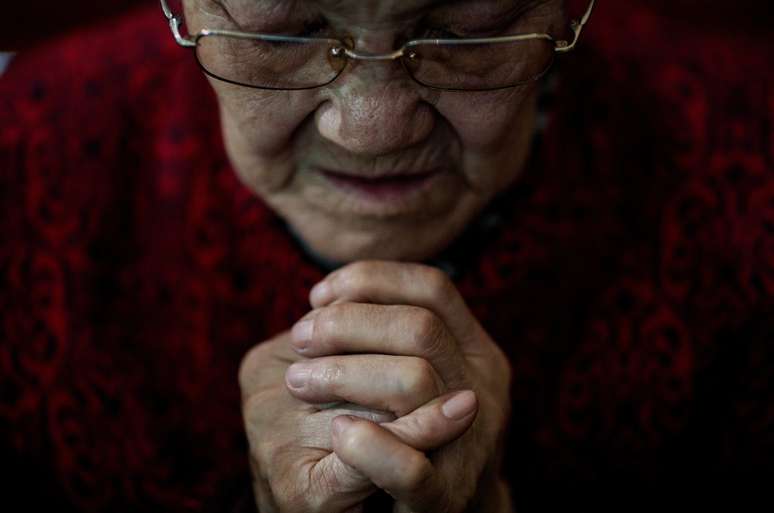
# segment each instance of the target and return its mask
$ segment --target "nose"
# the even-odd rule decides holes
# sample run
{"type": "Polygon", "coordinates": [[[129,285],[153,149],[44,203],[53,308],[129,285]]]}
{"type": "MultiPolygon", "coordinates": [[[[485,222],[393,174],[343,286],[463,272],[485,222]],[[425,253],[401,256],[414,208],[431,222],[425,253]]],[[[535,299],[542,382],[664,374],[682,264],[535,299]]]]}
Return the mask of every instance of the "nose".
{"type": "MultiPolygon", "coordinates": [[[[351,60],[341,76],[327,88],[327,101],[322,104],[316,113],[316,122],[319,133],[325,138],[353,154],[375,156],[388,154],[416,144],[428,137],[434,127],[434,116],[432,107],[422,99],[419,86],[411,80],[399,61],[361,61],[351,60]]],[[[366,43],[360,46],[359,50],[365,53],[388,53],[390,49],[378,48],[366,43]]]]}

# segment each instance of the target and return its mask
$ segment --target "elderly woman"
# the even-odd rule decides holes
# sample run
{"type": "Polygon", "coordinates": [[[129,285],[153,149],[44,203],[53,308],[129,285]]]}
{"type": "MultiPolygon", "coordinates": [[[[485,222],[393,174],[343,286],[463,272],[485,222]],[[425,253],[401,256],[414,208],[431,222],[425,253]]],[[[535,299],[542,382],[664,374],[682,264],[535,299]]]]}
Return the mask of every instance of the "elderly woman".
{"type": "MultiPolygon", "coordinates": [[[[561,506],[601,511],[636,492],[638,506],[662,505],[667,497],[693,498],[694,482],[755,490],[771,463],[771,266],[771,178],[762,170],[757,147],[703,172],[710,150],[702,143],[702,87],[735,67],[710,71],[641,58],[642,68],[600,53],[576,54],[560,74],[547,75],[555,59],[581,45],[596,2],[567,7],[562,0],[344,0],[164,0],[157,6],[19,56],[0,83],[3,223],[2,429],[11,493],[31,506],[71,511],[460,512],[552,511],[561,506]],[[744,199],[744,211],[715,212],[727,193],[744,199]],[[643,135],[670,134],[663,141],[647,142],[643,135]],[[621,76],[641,87],[620,89],[621,76]]],[[[607,6],[630,37],[657,39],[658,27],[626,18],[628,10],[607,6]]],[[[697,55],[689,42],[680,50],[656,46],[655,55],[697,55]]],[[[714,124],[731,126],[732,115],[718,107],[714,124]]],[[[752,53],[740,67],[760,65],[752,53]]]]}
{"type": "Polygon", "coordinates": [[[420,0],[408,2],[186,2],[185,22],[196,38],[179,36],[180,19],[162,2],[178,43],[193,48],[218,97],[226,149],[242,182],[276,211],[316,257],[328,267],[341,267],[314,286],[309,296],[312,309],[289,332],[259,346],[246,357],[240,372],[245,418],[254,466],[256,498],[261,511],[345,511],[355,507],[379,488],[393,495],[401,511],[463,511],[474,498],[480,511],[510,511],[508,493],[496,462],[509,408],[509,368],[505,355],[468,309],[461,295],[440,269],[402,262],[428,260],[448,246],[495,195],[509,186],[524,169],[537,114],[535,81],[546,71],[556,52],[572,49],[594,5],[592,0],[571,41],[560,39],[565,21],[562,2],[463,2],[448,4],[420,0]],[[366,409],[359,415],[348,415],[350,403],[366,409]]]}

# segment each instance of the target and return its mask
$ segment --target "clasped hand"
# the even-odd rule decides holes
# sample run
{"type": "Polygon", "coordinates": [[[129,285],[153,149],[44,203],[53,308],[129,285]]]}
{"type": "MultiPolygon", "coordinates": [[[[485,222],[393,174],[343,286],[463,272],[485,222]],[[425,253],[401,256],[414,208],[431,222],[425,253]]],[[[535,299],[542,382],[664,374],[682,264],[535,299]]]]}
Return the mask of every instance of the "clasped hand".
{"type": "Polygon", "coordinates": [[[473,316],[453,283],[439,270],[425,265],[382,261],[360,261],[334,271],[312,289],[309,299],[313,309],[290,330],[252,349],[243,360],[240,371],[245,426],[249,442],[256,501],[261,512],[360,512],[363,501],[379,487],[395,498],[395,511],[454,513],[470,510],[499,513],[510,511],[509,494],[499,475],[498,456],[509,411],[510,368],[504,355],[473,316]]]}

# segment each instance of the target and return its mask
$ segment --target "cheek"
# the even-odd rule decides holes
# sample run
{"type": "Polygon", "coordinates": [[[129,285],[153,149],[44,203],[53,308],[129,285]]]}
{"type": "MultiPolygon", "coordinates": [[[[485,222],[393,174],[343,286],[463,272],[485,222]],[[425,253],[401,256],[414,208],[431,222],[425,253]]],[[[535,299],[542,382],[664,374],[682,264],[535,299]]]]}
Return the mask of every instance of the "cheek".
{"type": "Polygon", "coordinates": [[[523,131],[531,128],[531,119],[532,111],[529,107],[535,98],[535,88],[531,87],[484,93],[443,93],[435,106],[441,114],[450,124],[461,140],[465,153],[493,157],[503,152],[514,150],[513,142],[524,137],[523,131]]]}
{"type": "Polygon", "coordinates": [[[315,109],[314,100],[307,95],[296,93],[254,90],[242,88],[211,80],[219,100],[222,120],[226,130],[224,134],[228,139],[227,144],[238,144],[258,158],[269,158],[289,151],[295,133],[305,120],[315,109]]]}
{"type": "Polygon", "coordinates": [[[456,133],[463,151],[461,166],[468,183],[477,193],[487,197],[505,188],[516,179],[523,170],[534,135],[536,115],[536,87],[506,90],[497,92],[441,97],[436,106],[456,133]]]}
{"type": "Polygon", "coordinates": [[[315,103],[308,95],[245,89],[215,81],[210,81],[218,97],[225,149],[237,175],[247,187],[266,200],[288,187],[298,167],[298,153],[293,149],[299,134],[304,132],[301,128],[310,126],[310,122],[305,122],[315,110],[315,103]]]}

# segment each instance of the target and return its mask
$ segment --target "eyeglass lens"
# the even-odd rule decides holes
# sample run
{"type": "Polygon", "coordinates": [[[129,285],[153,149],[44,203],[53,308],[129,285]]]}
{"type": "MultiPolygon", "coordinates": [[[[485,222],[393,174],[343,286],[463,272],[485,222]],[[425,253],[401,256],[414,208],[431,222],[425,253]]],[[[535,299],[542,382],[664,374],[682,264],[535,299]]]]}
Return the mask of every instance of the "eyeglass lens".
{"type": "Polygon", "coordinates": [[[320,86],[328,83],[335,79],[346,65],[346,57],[336,56],[331,50],[336,47],[325,41],[305,42],[284,42],[216,35],[209,35],[199,38],[196,54],[200,64],[209,74],[227,81],[248,86],[281,89],[300,89],[320,86]]]}
{"type": "MultiPolygon", "coordinates": [[[[208,35],[199,38],[196,54],[200,64],[208,74],[233,83],[255,87],[282,89],[301,89],[321,86],[333,81],[346,66],[346,56],[335,51],[338,46],[327,41],[283,42],[231,36],[208,35]]],[[[429,87],[468,90],[481,90],[502,88],[530,82],[544,73],[551,64],[554,54],[553,42],[545,39],[531,39],[519,41],[477,44],[437,44],[423,43],[410,45],[402,59],[406,69],[416,81],[429,87]]]]}
{"type": "Polygon", "coordinates": [[[543,39],[530,39],[519,41],[473,44],[419,44],[411,47],[404,61],[407,69],[416,81],[431,87],[466,90],[482,90],[503,88],[530,82],[544,73],[551,64],[554,54],[553,42],[543,39]]]}

